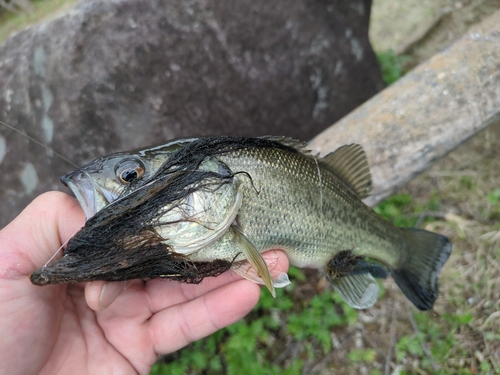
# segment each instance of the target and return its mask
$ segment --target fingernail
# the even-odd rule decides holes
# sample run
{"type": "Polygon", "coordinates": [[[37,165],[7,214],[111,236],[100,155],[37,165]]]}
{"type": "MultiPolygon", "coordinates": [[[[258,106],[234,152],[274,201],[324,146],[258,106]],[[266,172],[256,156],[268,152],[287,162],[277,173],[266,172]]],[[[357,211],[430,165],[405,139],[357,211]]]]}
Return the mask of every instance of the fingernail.
{"type": "Polygon", "coordinates": [[[125,288],[124,282],[106,282],[103,287],[99,299],[99,309],[103,310],[109,307],[114,301],[123,291],[125,288]]]}

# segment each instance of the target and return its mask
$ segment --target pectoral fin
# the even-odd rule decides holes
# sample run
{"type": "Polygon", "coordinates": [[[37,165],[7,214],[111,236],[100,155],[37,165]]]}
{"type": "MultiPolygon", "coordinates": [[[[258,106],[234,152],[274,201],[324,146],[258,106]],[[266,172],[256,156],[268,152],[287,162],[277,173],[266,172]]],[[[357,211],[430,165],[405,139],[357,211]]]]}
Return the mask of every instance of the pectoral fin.
{"type": "Polygon", "coordinates": [[[352,275],[330,279],[330,280],[336,291],[337,291],[347,304],[357,309],[363,309],[371,307],[376,302],[379,292],[379,287],[374,277],[369,273],[352,275]]]}
{"type": "MultiPolygon", "coordinates": [[[[275,289],[269,269],[264,259],[261,254],[254,246],[245,236],[237,226],[232,226],[231,228],[234,233],[234,240],[237,245],[242,251],[245,257],[252,266],[256,270],[258,277],[262,280],[264,284],[269,290],[274,297],[276,297],[275,289]]],[[[248,277],[254,277],[247,273],[240,275],[255,282],[257,278],[251,279],[248,277]]],[[[234,271],[238,273],[237,269],[234,271]]]]}
{"type": "MultiPolygon", "coordinates": [[[[265,284],[262,278],[258,275],[256,270],[250,263],[246,261],[242,261],[233,264],[231,268],[234,272],[246,279],[255,283],[263,285],[265,284]]],[[[283,272],[276,272],[271,269],[270,271],[273,284],[275,288],[283,288],[291,284],[287,273],[283,272]]]]}

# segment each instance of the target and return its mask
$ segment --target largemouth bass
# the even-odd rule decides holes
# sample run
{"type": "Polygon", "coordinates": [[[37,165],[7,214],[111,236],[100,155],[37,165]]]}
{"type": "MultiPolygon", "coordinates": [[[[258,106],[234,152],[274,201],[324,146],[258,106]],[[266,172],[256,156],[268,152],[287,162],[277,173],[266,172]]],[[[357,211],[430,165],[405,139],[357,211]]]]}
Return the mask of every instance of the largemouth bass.
{"type": "Polygon", "coordinates": [[[209,137],[172,142],[148,154],[145,150],[129,154],[116,154],[99,159],[63,177],[63,181],[72,188],[88,216],[85,226],[69,241],[63,257],[58,261],[33,273],[30,280],[37,285],[98,280],[113,281],[140,278],[166,278],[194,283],[232,269],[248,279],[265,284],[274,295],[274,288],[288,284],[286,274],[273,278],[260,253],[270,249],[283,249],[294,266],[315,268],[324,272],[345,301],[355,308],[367,308],[375,303],[379,289],[374,277],[385,277],[389,272],[407,298],[422,310],[431,309],[437,297],[439,272],[451,253],[451,244],[446,237],[420,229],[395,227],[360,201],[368,195],[371,184],[370,172],[365,154],[359,145],[347,145],[320,159],[309,154],[300,142],[276,137],[256,138],[209,137]]]}

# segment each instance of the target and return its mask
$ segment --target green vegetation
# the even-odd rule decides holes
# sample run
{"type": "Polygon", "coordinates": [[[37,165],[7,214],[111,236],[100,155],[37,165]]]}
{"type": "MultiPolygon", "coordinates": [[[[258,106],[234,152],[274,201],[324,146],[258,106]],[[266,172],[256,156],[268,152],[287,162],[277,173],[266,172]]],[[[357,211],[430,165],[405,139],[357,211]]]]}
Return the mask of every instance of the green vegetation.
{"type": "Polygon", "coordinates": [[[33,0],[31,0],[32,10],[28,11],[22,11],[18,13],[14,13],[7,11],[3,11],[0,15],[0,43],[6,40],[12,34],[30,25],[50,16],[54,15],[54,13],[63,8],[76,2],[76,0],[33,0]]]}
{"type": "Polygon", "coordinates": [[[387,50],[389,51],[379,52],[376,54],[379,65],[382,72],[382,76],[384,81],[388,86],[403,76],[404,73],[403,68],[404,64],[408,61],[408,57],[395,54],[393,50],[387,50]]]}
{"type": "MultiPolygon", "coordinates": [[[[278,374],[301,374],[304,367],[304,358],[312,359],[318,356],[324,356],[332,350],[331,330],[337,327],[348,327],[357,321],[357,311],[342,303],[338,295],[330,291],[305,298],[297,298],[294,294],[296,287],[292,286],[283,290],[278,290],[276,299],[272,298],[269,292],[263,289],[259,303],[249,316],[237,323],[205,339],[192,344],[174,355],[166,357],[164,363],[155,365],[151,373],[156,375],[193,373],[198,374],[241,374],[241,369],[245,368],[245,374],[257,375],[278,374]],[[300,355],[290,357],[289,348],[294,348],[300,355]]],[[[300,276],[303,272],[295,268],[290,273],[300,276]]]]}

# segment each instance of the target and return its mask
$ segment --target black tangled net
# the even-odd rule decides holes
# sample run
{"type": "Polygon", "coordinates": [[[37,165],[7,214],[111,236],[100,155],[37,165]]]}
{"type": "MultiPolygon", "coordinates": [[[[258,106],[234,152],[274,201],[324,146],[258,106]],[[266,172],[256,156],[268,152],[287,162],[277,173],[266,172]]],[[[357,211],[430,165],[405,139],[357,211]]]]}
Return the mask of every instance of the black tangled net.
{"type": "Polygon", "coordinates": [[[231,184],[236,173],[246,173],[242,170],[235,173],[228,168],[221,168],[216,172],[198,169],[205,159],[247,148],[274,148],[285,149],[292,152],[299,152],[295,148],[281,143],[276,139],[268,138],[216,137],[206,137],[193,141],[171,155],[155,174],[146,179],[134,181],[126,191],[114,202],[96,213],[69,242],[62,258],[53,264],[36,271],[31,276],[32,283],[40,285],[69,282],[77,282],[98,280],[109,281],[119,281],[135,279],[151,279],[160,277],[190,283],[198,283],[208,276],[216,276],[228,270],[233,261],[219,260],[208,262],[191,262],[189,257],[175,252],[156,231],[154,227],[170,224],[160,221],[167,211],[179,206],[183,199],[197,191],[214,191],[226,184],[231,184]]]}

